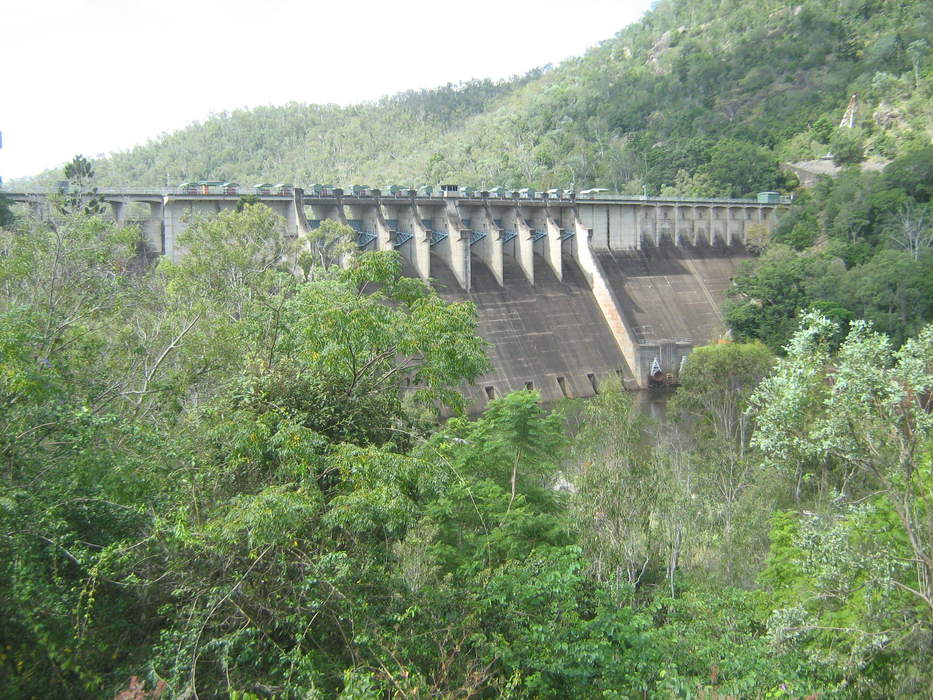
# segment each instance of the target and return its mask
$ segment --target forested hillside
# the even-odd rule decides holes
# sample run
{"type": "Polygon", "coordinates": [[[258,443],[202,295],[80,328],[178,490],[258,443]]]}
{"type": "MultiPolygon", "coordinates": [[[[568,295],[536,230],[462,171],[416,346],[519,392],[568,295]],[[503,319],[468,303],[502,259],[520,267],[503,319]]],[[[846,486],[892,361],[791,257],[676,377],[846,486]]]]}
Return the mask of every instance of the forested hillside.
{"type": "Polygon", "coordinates": [[[776,352],[782,352],[803,311],[814,306],[844,326],[857,319],[869,320],[899,343],[933,318],[933,210],[930,199],[933,176],[933,146],[926,145],[895,158],[882,173],[847,166],[836,179],[824,178],[811,190],[800,192],[792,208],[784,215],[770,240],[760,240],[760,255],[733,279],[724,313],[736,339],[765,341],[776,352]]]}
{"type": "Polygon", "coordinates": [[[867,157],[888,159],[929,140],[931,131],[930,70],[926,41],[932,30],[928,3],[921,0],[807,0],[797,3],[774,0],[661,0],[643,19],[585,54],[552,69],[496,84],[486,81],[404,93],[369,104],[346,107],[292,104],[223,114],[97,163],[102,185],[162,185],[200,179],[258,182],[402,184],[412,185],[450,181],[477,186],[603,186],[640,193],[646,184],[650,193],[739,194],[793,185],[778,169],[778,163],[821,157],[832,149],[851,162],[867,157]],[[853,92],[861,99],[855,129],[840,133],[835,129],[853,92]]]}

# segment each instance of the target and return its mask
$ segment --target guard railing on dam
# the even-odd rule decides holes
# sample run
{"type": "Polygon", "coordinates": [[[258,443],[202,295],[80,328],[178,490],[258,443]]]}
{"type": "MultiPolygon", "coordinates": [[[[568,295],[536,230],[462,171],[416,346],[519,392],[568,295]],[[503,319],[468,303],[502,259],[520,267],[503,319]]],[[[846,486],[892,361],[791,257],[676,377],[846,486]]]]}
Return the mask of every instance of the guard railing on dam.
{"type": "MultiPolygon", "coordinates": [[[[478,191],[467,195],[457,195],[457,199],[481,201],[487,199],[493,202],[505,201],[532,202],[576,202],[624,203],[633,204],[649,202],[655,204],[673,203],[757,205],[762,203],[753,198],[721,198],[627,195],[604,193],[594,195],[552,196],[545,193],[537,193],[533,196],[519,196],[515,193],[507,195],[491,195],[487,192],[478,191]]],[[[236,197],[256,195],[263,197],[291,197],[295,187],[284,190],[270,189],[266,191],[258,191],[253,188],[218,188],[203,192],[190,188],[171,186],[167,187],[98,187],[92,192],[103,196],[154,197],[172,196],[197,198],[210,197],[236,197]]],[[[345,191],[318,194],[303,192],[304,200],[321,199],[371,200],[377,197],[386,200],[412,198],[407,192],[383,193],[376,188],[365,193],[356,193],[345,191]]],[[[59,192],[54,188],[8,191],[0,187],[0,192],[15,201],[28,196],[46,196],[50,194],[68,194],[68,192],[59,192]]],[[[416,194],[413,199],[441,201],[450,198],[442,193],[428,195],[416,194]]],[[[792,203],[791,197],[782,197],[779,203],[785,205],[792,203]]]]}

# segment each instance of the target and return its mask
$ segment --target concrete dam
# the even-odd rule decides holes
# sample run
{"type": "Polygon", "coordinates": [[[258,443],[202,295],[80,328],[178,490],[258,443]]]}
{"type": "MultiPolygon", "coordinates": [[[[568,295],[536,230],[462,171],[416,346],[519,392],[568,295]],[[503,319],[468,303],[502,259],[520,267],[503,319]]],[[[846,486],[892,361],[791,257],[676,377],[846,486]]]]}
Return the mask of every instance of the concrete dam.
{"type": "MultiPolygon", "coordinates": [[[[478,411],[490,399],[524,388],[537,389],[545,400],[593,396],[607,376],[621,376],[627,386],[641,389],[655,382],[675,382],[684,359],[694,346],[713,342],[725,329],[719,306],[738,266],[751,256],[744,249],[750,232],[773,229],[784,204],[745,199],[674,199],[533,193],[469,193],[448,185],[442,193],[433,195],[404,190],[383,195],[380,191],[356,187],[351,194],[338,189],[309,192],[290,187],[258,193],[259,199],[285,218],[287,234],[298,235],[312,230],[329,218],[354,229],[361,249],[396,250],[405,260],[407,274],[431,281],[444,299],[476,303],[480,335],[490,343],[491,372],[464,390],[478,411]]],[[[100,190],[117,223],[137,223],[152,249],[175,260],[184,253],[174,243],[193,213],[210,214],[237,206],[240,192],[173,188],[159,191],[100,190]]],[[[44,196],[8,192],[10,199],[40,209],[44,196]]]]}
{"type": "Polygon", "coordinates": [[[690,249],[660,248],[624,251],[600,251],[594,256],[602,268],[608,291],[602,303],[617,301],[622,331],[630,337],[628,354],[623,351],[583,270],[572,255],[563,256],[563,279],[559,281],[546,266],[540,265],[532,287],[513,263],[506,263],[505,285],[500,287],[479,261],[474,259],[473,284],[469,292],[459,288],[451,274],[438,274],[434,282],[443,298],[453,301],[470,300],[477,305],[480,335],[491,343],[490,358],[494,370],[465,391],[478,408],[488,400],[518,389],[535,388],[545,400],[593,396],[604,379],[617,374],[629,388],[646,388],[655,362],[665,381],[676,381],[683,359],[695,346],[714,341],[726,328],[718,308],[739,264],[750,257],[741,247],[690,249]]]}

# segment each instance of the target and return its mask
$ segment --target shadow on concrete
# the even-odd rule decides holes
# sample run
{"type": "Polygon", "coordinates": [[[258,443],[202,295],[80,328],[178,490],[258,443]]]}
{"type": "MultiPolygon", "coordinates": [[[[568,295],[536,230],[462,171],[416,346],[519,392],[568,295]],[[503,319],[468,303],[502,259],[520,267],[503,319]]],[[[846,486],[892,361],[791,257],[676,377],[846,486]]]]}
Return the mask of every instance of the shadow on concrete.
{"type": "Polygon", "coordinates": [[[432,256],[432,272],[439,295],[450,301],[472,301],[477,307],[480,335],[490,343],[489,356],[494,370],[463,391],[473,402],[473,410],[480,410],[490,398],[502,396],[512,391],[530,388],[538,390],[545,401],[552,401],[564,397],[593,396],[602,380],[621,373],[625,378],[631,375],[583,274],[574,259],[566,255],[562,261],[564,281],[559,281],[545,260],[535,255],[535,285],[529,283],[517,263],[507,255],[504,261],[504,286],[500,286],[487,266],[476,256],[471,257],[472,290],[468,293],[460,288],[452,272],[439,257],[432,256]]]}
{"type": "Polygon", "coordinates": [[[681,247],[664,246],[634,251],[597,251],[596,255],[620,304],[622,312],[638,337],[647,342],[667,340],[688,340],[695,344],[706,344],[721,336],[725,327],[720,308],[732,278],[741,264],[751,257],[743,248],[700,245],[681,247]]]}

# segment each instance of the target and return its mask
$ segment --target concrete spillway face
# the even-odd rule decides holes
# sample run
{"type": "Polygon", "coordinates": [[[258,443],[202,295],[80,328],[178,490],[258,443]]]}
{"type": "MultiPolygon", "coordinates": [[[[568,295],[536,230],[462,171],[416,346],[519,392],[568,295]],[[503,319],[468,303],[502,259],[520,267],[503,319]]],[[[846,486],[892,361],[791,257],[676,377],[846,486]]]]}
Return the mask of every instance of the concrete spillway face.
{"type": "Polygon", "coordinates": [[[629,325],[644,345],[668,341],[684,341],[694,346],[707,344],[721,337],[726,328],[721,309],[725,294],[741,263],[752,257],[741,248],[701,247],[686,249],[667,247],[650,248],[640,251],[594,251],[629,325]]]}
{"type": "Polygon", "coordinates": [[[438,291],[448,301],[470,300],[477,305],[480,335],[491,344],[489,355],[494,370],[463,391],[473,402],[473,411],[480,411],[489,400],[514,391],[528,388],[537,390],[546,402],[566,397],[586,397],[594,395],[601,381],[615,375],[632,376],[576,262],[568,256],[563,259],[564,280],[559,282],[547,262],[536,256],[535,284],[531,285],[517,262],[507,256],[503,265],[504,286],[500,286],[493,273],[477,256],[472,256],[472,289],[466,293],[442,260],[431,260],[438,291]]]}

